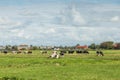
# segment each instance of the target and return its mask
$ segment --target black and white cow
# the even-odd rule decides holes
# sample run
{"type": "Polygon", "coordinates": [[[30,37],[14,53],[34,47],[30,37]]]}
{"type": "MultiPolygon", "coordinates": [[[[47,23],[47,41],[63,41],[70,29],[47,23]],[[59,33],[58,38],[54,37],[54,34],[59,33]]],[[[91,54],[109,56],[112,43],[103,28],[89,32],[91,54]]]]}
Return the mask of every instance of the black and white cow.
{"type": "Polygon", "coordinates": [[[101,51],[96,51],[97,56],[104,56],[103,52],[101,51]]]}
{"type": "Polygon", "coordinates": [[[78,54],[82,53],[82,50],[77,50],[76,53],[78,54]]]}
{"type": "Polygon", "coordinates": [[[69,54],[73,54],[74,52],[74,50],[69,50],[68,52],[69,54]]]}
{"type": "Polygon", "coordinates": [[[6,54],[9,52],[6,50],[4,50],[3,53],[6,54]]]}

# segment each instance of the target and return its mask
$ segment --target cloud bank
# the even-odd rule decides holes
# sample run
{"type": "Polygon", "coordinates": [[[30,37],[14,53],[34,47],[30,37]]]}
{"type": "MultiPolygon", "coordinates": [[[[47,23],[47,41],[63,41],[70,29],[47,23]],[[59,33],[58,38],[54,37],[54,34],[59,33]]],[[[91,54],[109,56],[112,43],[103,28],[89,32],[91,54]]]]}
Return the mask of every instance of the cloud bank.
{"type": "Polygon", "coordinates": [[[8,1],[9,5],[0,5],[0,45],[10,44],[14,45],[17,44],[21,44],[26,43],[24,44],[43,45],[77,45],[75,44],[79,43],[82,45],[94,43],[99,43],[103,41],[109,41],[111,40],[116,42],[120,42],[120,38],[118,37],[120,34],[119,28],[120,22],[120,7],[114,0],[113,2],[115,3],[106,3],[108,2],[102,3],[96,0],[97,2],[82,1],[81,2],[76,0],[77,3],[70,4],[72,3],[68,1],[54,2],[55,3],[49,2],[43,2],[42,5],[39,1],[38,3],[34,2],[26,5],[22,4],[27,2],[24,0],[22,2],[21,0],[21,6],[16,3],[14,3],[13,7],[8,1]]]}

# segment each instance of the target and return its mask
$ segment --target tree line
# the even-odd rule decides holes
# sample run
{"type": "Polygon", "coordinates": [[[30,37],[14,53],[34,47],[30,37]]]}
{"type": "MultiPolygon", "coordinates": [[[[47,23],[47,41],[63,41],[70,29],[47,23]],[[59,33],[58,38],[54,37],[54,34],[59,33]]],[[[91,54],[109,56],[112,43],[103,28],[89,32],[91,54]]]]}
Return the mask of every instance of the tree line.
{"type": "Polygon", "coordinates": [[[88,46],[90,49],[120,49],[120,42],[116,43],[115,43],[112,41],[107,41],[103,42],[99,44],[92,43],[92,44],[88,46]]]}
{"type": "MultiPolygon", "coordinates": [[[[103,42],[99,44],[91,43],[93,44],[88,45],[88,49],[120,49],[120,42],[116,43],[112,41],[106,41],[104,42],[103,42]]],[[[29,46],[31,50],[41,50],[45,49],[43,50],[48,50],[57,48],[67,50],[72,49],[76,49],[76,46],[80,46],[80,44],[78,44],[74,46],[56,46],[49,48],[47,46],[44,48],[42,47],[41,49],[41,46],[29,45],[31,46],[29,46]]],[[[19,46],[15,45],[11,46],[13,45],[7,45],[6,44],[5,49],[10,50],[17,50],[17,47],[19,46]]]]}

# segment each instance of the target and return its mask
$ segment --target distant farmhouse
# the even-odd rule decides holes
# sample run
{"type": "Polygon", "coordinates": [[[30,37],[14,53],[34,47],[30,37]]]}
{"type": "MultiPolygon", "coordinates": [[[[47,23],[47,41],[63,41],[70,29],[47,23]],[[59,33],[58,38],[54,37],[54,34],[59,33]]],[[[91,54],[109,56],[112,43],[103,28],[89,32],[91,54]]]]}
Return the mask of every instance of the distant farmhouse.
{"type": "Polygon", "coordinates": [[[76,49],[88,49],[88,46],[86,45],[82,46],[78,45],[80,46],[76,46],[76,49]]]}
{"type": "Polygon", "coordinates": [[[116,49],[120,49],[120,43],[115,43],[114,45],[113,43],[113,48],[116,49]]]}
{"type": "Polygon", "coordinates": [[[30,47],[28,45],[24,44],[20,45],[16,48],[19,50],[28,50],[30,47]]]}
{"type": "Polygon", "coordinates": [[[6,48],[4,46],[0,46],[0,50],[4,50],[6,48]]]}
{"type": "Polygon", "coordinates": [[[53,49],[55,47],[51,46],[41,46],[38,48],[43,49],[53,49]]]}

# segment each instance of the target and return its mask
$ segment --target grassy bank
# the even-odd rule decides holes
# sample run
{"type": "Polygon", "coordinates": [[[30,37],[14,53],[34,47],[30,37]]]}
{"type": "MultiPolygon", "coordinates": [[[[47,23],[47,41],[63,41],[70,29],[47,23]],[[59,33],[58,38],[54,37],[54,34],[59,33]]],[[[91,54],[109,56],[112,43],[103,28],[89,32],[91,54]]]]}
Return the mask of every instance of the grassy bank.
{"type": "Polygon", "coordinates": [[[120,78],[119,73],[120,75],[120,51],[118,50],[108,50],[104,51],[105,56],[96,56],[95,51],[90,51],[90,53],[89,55],[81,54],[67,54],[63,57],[59,59],[50,59],[46,57],[48,57],[50,52],[47,54],[40,54],[39,51],[34,51],[34,53],[32,54],[11,54],[11,53],[4,55],[6,54],[0,54],[0,79],[3,80],[41,80],[119,80],[120,78]]]}

